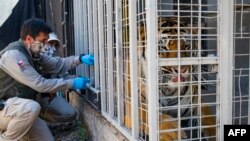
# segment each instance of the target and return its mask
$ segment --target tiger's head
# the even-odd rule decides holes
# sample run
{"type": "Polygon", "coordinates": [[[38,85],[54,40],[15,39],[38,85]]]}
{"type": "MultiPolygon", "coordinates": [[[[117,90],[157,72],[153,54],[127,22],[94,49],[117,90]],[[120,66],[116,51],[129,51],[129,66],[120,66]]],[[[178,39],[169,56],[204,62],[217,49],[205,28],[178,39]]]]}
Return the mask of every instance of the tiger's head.
{"type": "MultiPolygon", "coordinates": [[[[182,57],[180,58],[195,56],[195,51],[192,51],[196,49],[196,45],[195,41],[191,40],[190,37],[191,32],[195,33],[189,29],[187,24],[181,20],[180,21],[179,26],[180,28],[178,30],[178,19],[176,18],[161,18],[158,22],[158,58],[175,58],[182,57]]],[[[166,85],[170,91],[175,89],[177,88],[179,84],[177,83],[183,83],[182,85],[190,80],[190,71],[191,73],[192,66],[188,65],[181,65],[180,67],[178,66],[164,66],[160,68],[159,73],[160,83],[167,83],[166,85]]]]}
{"type": "MultiPolygon", "coordinates": [[[[165,58],[169,58],[188,57],[192,57],[196,56],[197,45],[196,41],[193,35],[191,39],[191,34],[195,35],[197,33],[193,28],[192,31],[188,24],[181,20],[178,25],[178,18],[162,18],[162,17],[158,19],[158,59],[165,58]],[[178,26],[180,27],[178,30],[178,26]]],[[[159,71],[159,79],[160,77],[159,83],[167,83],[168,89],[175,89],[179,86],[178,82],[187,82],[190,78],[190,73],[193,66],[187,65],[183,65],[179,67],[177,66],[170,66],[166,65],[168,66],[161,67],[159,71]],[[180,76],[178,75],[180,72],[180,76]]],[[[138,29],[139,35],[138,39],[139,47],[138,51],[139,61],[142,59],[141,64],[147,60],[146,53],[146,48],[142,47],[146,45],[146,40],[147,36],[145,26],[145,24],[141,24],[138,29]]],[[[142,70],[143,70],[139,76],[143,77],[147,74],[146,70],[145,65],[142,65],[142,70]]]]}

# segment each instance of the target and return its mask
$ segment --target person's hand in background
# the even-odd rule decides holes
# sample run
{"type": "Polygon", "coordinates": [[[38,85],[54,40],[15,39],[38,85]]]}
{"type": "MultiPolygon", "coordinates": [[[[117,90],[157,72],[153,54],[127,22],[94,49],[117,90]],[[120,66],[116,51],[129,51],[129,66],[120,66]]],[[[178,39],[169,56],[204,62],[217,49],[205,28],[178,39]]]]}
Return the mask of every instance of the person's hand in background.
{"type": "Polygon", "coordinates": [[[86,89],[86,84],[89,83],[90,83],[90,79],[85,77],[76,77],[78,78],[74,78],[73,83],[73,88],[76,89],[86,89]]]}
{"type": "Polygon", "coordinates": [[[94,56],[92,55],[86,55],[82,54],[82,56],[81,54],[79,60],[80,58],[80,62],[90,65],[94,65],[94,56]]]}

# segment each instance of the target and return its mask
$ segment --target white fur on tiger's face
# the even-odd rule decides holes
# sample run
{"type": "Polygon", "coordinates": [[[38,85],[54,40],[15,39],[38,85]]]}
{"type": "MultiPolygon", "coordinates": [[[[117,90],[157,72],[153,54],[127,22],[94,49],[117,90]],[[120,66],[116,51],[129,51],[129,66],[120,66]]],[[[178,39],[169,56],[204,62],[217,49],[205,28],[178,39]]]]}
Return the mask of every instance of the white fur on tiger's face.
{"type": "Polygon", "coordinates": [[[190,72],[191,66],[179,66],[181,67],[175,66],[172,66],[168,67],[162,67],[159,73],[159,83],[161,83],[165,85],[167,85],[167,90],[170,92],[172,92],[176,90],[180,84],[181,82],[181,86],[184,86],[188,84],[189,83],[184,83],[190,81],[190,72]]]}

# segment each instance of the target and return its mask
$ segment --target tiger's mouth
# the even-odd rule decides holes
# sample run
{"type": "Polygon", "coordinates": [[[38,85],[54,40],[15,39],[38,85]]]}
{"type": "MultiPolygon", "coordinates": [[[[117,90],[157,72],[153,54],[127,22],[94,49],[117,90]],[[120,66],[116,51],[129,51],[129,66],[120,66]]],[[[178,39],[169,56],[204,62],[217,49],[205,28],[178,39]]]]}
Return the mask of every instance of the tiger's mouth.
{"type": "Polygon", "coordinates": [[[183,87],[181,86],[186,86],[188,81],[189,81],[190,76],[189,73],[189,67],[182,67],[180,68],[181,72],[177,67],[162,67],[159,76],[160,74],[160,83],[163,83],[165,85],[165,89],[167,87],[169,89],[175,89],[179,87],[179,86],[183,87]]]}
{"type": "Polygon", "coordinates": [[[181,88],[188,85],[187,83],[186,83],[188,78],[182,77],[180,77],[176,76],[178,77],[173,77],[169,79],[168,83],[166,83],[166,87],[171,90],[175,90],[176,88],[181,87],[181,88]]]}

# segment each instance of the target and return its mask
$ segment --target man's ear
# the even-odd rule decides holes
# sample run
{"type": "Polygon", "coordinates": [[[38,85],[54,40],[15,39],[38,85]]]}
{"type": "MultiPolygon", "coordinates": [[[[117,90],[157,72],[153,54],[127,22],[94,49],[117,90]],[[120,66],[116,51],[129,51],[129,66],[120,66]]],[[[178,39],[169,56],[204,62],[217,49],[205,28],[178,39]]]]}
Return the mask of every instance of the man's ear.
{"type": "Polygon", "coordinates": [[[27,46],[28,44],[28,46],[32,43],[33,39],[30,35],[28,35],[26,36],[24,41],[27,46]]]}

